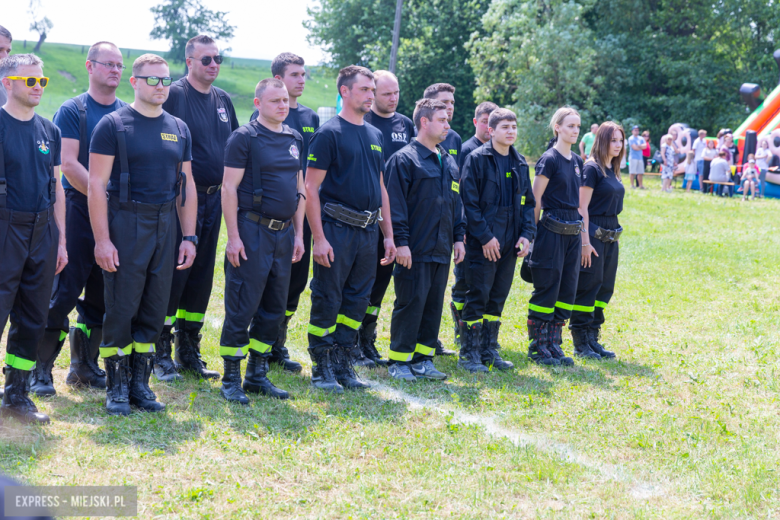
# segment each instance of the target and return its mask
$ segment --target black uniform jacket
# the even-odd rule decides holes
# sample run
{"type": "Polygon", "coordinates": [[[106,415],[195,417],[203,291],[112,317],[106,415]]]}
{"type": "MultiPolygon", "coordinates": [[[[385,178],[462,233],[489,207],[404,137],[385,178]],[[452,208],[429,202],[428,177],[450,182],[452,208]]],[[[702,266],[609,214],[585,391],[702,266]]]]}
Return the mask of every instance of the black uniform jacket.
{"type": "MultiPolygon", "coordinates": [[[[493,227],[501,198],[500,187],[502,183],[491,140],[475,150],[466,158],[461,174],[460,191],[466,217],[469,240],[474,239],[485,245],[494,237],[493,227]]],[[[516,151],[514,147],[510,147],[511,169],[513,177],[514,201],[514,219],[515,231],[514,236],[527,238],[530,242],[534,238],[536,231],[534,216],[535,201],[529,176],[529,167],[524,157],[516,151]]]]}
{"type": "Polygon", "coordinates": [[[388,190],[392,215],[393,232],[396,246],[409,246],[413,262],[449,263],[454,242],[463,241],[465,230],[462,202],[459,196],[459,173],[457,161],[441,147],[436,145],[441,157],[441,166],[436,153],[415,140],[393,155],[387,162],[388,190]]]}

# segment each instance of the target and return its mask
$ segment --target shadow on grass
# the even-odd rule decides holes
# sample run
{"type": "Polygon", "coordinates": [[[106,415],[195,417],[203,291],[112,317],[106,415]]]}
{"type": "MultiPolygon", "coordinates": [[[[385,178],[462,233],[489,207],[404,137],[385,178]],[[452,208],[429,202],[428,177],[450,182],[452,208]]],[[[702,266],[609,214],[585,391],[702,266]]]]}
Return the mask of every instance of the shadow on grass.
{"type": "Polygon", "coordinates": [[[652,367],[642,364],[618,359],[604,361],[599,365],[603,367],[603,371],[608,372],[612,375],[616,376],[633,377],[639,377],[656,378],[660,377],[654,370],[652,367]]]}

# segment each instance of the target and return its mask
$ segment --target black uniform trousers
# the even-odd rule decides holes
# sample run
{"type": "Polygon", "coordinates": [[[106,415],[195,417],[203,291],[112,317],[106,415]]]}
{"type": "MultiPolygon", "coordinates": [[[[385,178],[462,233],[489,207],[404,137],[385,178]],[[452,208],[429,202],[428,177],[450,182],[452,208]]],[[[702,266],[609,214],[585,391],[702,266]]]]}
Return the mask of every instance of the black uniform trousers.
{"type": "Polygon", "coordinates": [[[54,207],[37,213],[20,212],[0,208],[0,258],[2,262],[0,269],[0,336],[10,316],[11,325],[7,341],[5,362],[8,366],[28,371],[35,367],[38,345],[43,338],[49,303],[56,267],[59,232],[54,219],[54,207]]]}
{"type": "Polygon", "coordinates": [[[66,225],[67,249],[69,262],[59,275],[55,277],[49,308],[47,325],[47,329],[59,329],[66,333],[69,329],[69,314],[76,307],[78,314],[78,321],[76,325],[84,328],[86,334],[93,328],[102,326],[105,311],[103,273],[94,256],[95,240],[92,232],[86,196],[72,188],[65,190],[66,198],[66,225]],[[79,298],[83,290],[84,296],[79,298]]]}
{"type": "Polygon", "coordinates": [[[280,325],[285,315],[285,307],[287,302],[294,245],[294,231],[292,226],[277,232],[238,213],[238,230],[245,249],[247,260],[241,258],[239,267],[234,267],[225,257],[225,315],[220,342],[220,356],[234,361],[244,359],[251,349],[262,355],[270,355],[272,346],[277,338],[280,325]]]}
{"type": "MultiPolygon", "coordinates": [[[[529,264],[533,278],[534,289],[530,299],[528,317],[547,322],[568,320],[571,315],[576,295],[581,261],[581,235],[561,235],[548,230],[540,220],[529,264]]],[[[572,221],[581,220],[577,210],[546,210],[561,220],[572,221]]]]}
{"type": "Polygon", "coordinates": [[[451,298],[454,305],[457,310],[462,311],[466,300],[466,293],[468,289],[466,281],[466,273],[468,269],[468,260],[467,258],[455,265],[453,269],[455,280],[451,290],[451,298]]]}
{"type": "Polygon", "coordinates": [[[377,223],[361,228],[339,222],[323,221],[324,234],[333,249],[335,258],[330,268],[314,263],[311,285],[311,310],[308,336],[310,353],[337,345],[345,346],[354,345],[358,328],[365,316],[376,273],[377,235],[380,234],[377,223]]]}
{"type": "Polygon", "coordinates": [[[162,204],[149,204],[132,201],[120,204],[113,196],[109,201],[109,231],[111,240],[118,251],[119,263],[115,272],[104,271],[104,286],[106,311],[103,323],[103,337],[99,352],[104,358],[116,355],[128,355],[133,351],[144,353],[154,352],[154,346],[164,326],[167,305],[170,294],[174,266],[177,258],[175,200],[162,204]]]}
{"type": "MultiPolygon", "coordinates": [[[[165,324],[169,326],[175,323],[177,330],[185,330],[197,335],[203,325],[211,293],[222,218],[221,203],[221,194],[218,189],[215,193],[210,194],[198,192],[198,209],[196,233],[198,237],[197,255],[191,268],[184,270],[174,270],[171,292],[168,302],[165,324]]],[[[181,243],[182,237],[181,225],[177,225],[177,243],[181,243]]]]}
{"type": "Polygon", "coordinates": [[[413,262],[411,270],[397,264],[393,272],[394,284],[396,297],[391,322],[391,342],[388,356],[391,363],[415,363],[428,359],[433,359],[437,344],[442,312],[442,308],[449,274],[450,263],[420,262],[413,262]]]}
{"type": "MultiPolygon", "coordinates": [[[[619,255],[619,242],[603,242],[595,238],[590,233],[590,242],[599,256],[591,255],[591,267],[581,267],[579,276],[576,299],[570,322],[570,328],[582,330],[590,328],[599,328],[605,321],[604,310],[609,302],[614,291],[619,255]]],[[[619,225],[617,217],[591,216],[591,223],[606,229],[617,229],[619,225]]]]}
{"type": "Polygon", "coordinates": [[[292,264],[286,310],[286,316],[292,316],[297,310],[301,295],[305,289],[309,279],[311,259],[312,235],[308,220],[304,219],[303,240],[305,249],[304,254],[299,262],[292,264]]]}
{"type": "Polygon", "coordinates": [[[513,281],[517,257],[516,243],[519,237],[514,237],[514,207],[506,206],[498,209],[491,230],[500,243],[500,258],[496,263],[485,258],[481,244],[476,240],[467,241],[466,248],[466,279],[467,289],[465,302],[461,315],[462,320],[468,324],[484,320],[495,321],[500,318],[513,281]]]}
{"type": "Polygon", "coordinates": [[[394,264],[385,265],[381,265],[381,261],[384,257],[384,235],[380,230],[378,237],[375,280],[370,294],[369,303],[365,316],[361,322],[366,325],[377,322],[383,300],[391,280],[394,275],[394,264]]]}

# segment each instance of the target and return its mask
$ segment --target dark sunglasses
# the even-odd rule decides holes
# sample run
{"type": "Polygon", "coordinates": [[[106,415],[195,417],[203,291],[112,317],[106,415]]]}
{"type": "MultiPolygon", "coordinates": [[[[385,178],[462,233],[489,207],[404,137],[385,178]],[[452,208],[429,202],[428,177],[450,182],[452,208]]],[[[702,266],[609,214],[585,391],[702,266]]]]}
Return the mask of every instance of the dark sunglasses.
{"type": "MultiPolygon", "coordinates": [[[[204,56],[198,60],[204,65],[202,66],[207,66],[211,64],[212,59],[213,59],[215,63],[219,65],[223,62],[223,56],[221,55],[217,55],[213,56],[204,56]]],[[[189,58],[191,59],[195,59],[197,58],[191,57],[189,58]]]]}
{"type": "Polygon", "coordinates": [[[146,80],[146,84],[150,86],[157,86],[162,80],[162,85],[166,87],[170,86],[172,82],[172,77],[144,76],[133,76],[137,79],[142,79],[146,80]]]}

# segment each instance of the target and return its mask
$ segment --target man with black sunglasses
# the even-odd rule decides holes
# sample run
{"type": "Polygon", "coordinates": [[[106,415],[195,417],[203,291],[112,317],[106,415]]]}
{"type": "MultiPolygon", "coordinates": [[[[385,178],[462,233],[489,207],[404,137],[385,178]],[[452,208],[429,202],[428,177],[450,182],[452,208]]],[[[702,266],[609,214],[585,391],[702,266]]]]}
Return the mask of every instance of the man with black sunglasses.
{"type": "Polygon", "coordinates": [[[95,259],[104,271],[105,299],[106,309],[100,353],[104,360],[106,372],[106,408],[110,415],[129,415],[131,404],[143,410],[154,412],[164,409],[149,386],[156,343],[163,328],[173,275],[172,264],[179,270],[190,269],[196,256],[197,191],[191,175],[192,139],[187,124],[162,110],[171,82],[167,61],[157,55],[145,54],[135,60],[130,81],[134,89],[134,102],[104,117],[95,128],[90,146],[89,195],[88,200],[91,223],[95,239],[95,259]],[[178,226],[174,209],[183,232],[176,256],[178,226]]]}
{"type": "Polygon", "coordinates": [[[120,83],[124,66],[121,52],[112,42],[98,42],[89,48],[85,65],[89,79],[89,91],[66,101],[54,115],[53,121],[62,131],[62,174],[61,182],[65,192],[67,241],[69,263],[56,279],[49,308],[46,332],[38,347],[38,357],[31,384],[31,391],[38,396],[56,395],[51,371],[67,336],[69,335],[71,361],[66,383],[73,386],[105,388],[105,373],[97,364],[102,333],[103,316],[105,312],[103,278],[102,270],[95,260],[94,253],[95,243],[90,223],[87,199],[89,179],[89,146],[93,129],[104,116],[126,105],[115,96],[120,83]],[[77,322],[70,328],[68,315],[76,306],[78,314],[77,322]]]}
{"type": "Polygon", "coordinates": [[[164,329],[157,343],[155,363],[155,376],[163,382],[182,378],[178,370],[206,379],[219,379],[219,372],[207,369],[201,358],[200,349],[201,330],[210,298],[222,217],[221,189],[225,148],[228,138],[239,125],[229,95],[213,85],[219,74],[222,57],[214,40],[202,34],[188,41],[185,51],[189,74],[171,85],[169,96],[162,109],[184,121],[192,132],[193,178],[197,188],[198,212],[196,235],[198,239],[198,255],[191,269],[174,272],[164,329]],[[175,342],[175,364],[171,357],[171,344],[175,342]],[[176,326],[172,334],[174,322],[176,326]]]}

